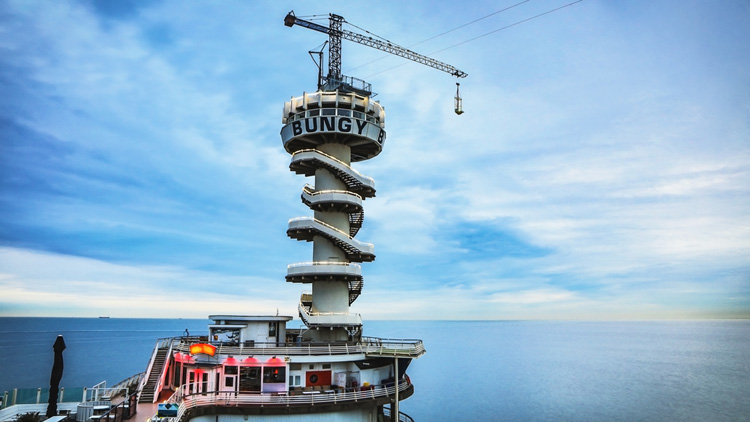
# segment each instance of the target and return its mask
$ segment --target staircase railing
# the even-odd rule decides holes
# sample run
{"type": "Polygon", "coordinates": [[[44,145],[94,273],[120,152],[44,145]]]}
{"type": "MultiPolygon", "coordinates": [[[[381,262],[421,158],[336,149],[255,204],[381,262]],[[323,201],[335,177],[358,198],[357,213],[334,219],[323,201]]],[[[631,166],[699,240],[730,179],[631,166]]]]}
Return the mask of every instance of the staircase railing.
{"type": "Polygon", "coordinates": [[[156,356],[159,350],[163,348],[169,343],[171,349],[172,338],[162,338],[157,340],[146,370],[142,379],[138,387],[139,395],[139,399],[144,394],[144,390],[147,385],[152,371],[156,356]]]}
{"type": "Polygon", "coordinates": [[[155,403],[158,399],[159,393],[162,389],[168,372],[169,364],[170,357],[173,349],[173,341],[170,340],[168,348],[166,353],[164,357],[163,367],[160,375],[159,380],[154,388],[154,397],[153,402],[155,403]]]}

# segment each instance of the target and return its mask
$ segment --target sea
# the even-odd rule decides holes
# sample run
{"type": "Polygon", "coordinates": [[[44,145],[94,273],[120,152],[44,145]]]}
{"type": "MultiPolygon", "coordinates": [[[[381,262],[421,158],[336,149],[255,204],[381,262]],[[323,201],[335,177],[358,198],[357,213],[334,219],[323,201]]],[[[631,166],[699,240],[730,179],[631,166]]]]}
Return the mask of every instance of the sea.
{"type": "MultiPolygon", "coordinates": [[[[364,335],[398,339],[423,339],[427,352],[424,356],[412,362],[407,372],[415,386],[415,395],[401,403],[401,410],[418,421],[750,421],[750,320],[707,320],[703,321],[638,321],[616,322],[546,321],[367,321],[364,335]]],[[[52,345],[58,335],[63,335],[67,346],[64,355],[65,367],[61,387],[83,387],[106,381],[111,385],[145,370],[157,339],[182,335],[187,329],[191,335],[206,334],[208,320],[191,319],[45,318],[0,318],[0,393],[16,388],[47,388],[53,359],[52,345]]]]}

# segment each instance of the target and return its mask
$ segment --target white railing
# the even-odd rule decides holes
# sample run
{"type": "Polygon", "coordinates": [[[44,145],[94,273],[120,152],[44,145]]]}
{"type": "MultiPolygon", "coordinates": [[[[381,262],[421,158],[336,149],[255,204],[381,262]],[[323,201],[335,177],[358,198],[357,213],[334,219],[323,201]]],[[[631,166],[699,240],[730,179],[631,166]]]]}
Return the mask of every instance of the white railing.
{"type": "Polygon", "coordinates": [[[365,185],[372,188],[374,185],[374,178],[362,174],[343,161],[338,159],[333,156],[316,149],[303,149],[295,152],[292,156],[292,162],[295,158],[302,159],[297,156],[302,156],[305,154],[309,154],[315,156],[321,156],[316,158],[322,157],[331,161],[343,170],[349,172],[360,180],[365,185]]]}
{"type": "MultiPolygon", "coordinates": [[[[385,339],[370,337],[363,337],[361,341],[353,344],[347,343],[306,343],[284,346],[280,346],[275,343],[256,343],[252,346],[216,344],[216,355],[223,355],[240,356],[244,355],[267,356],[300,356],[343,355],[361,354],[381,356],[410,357],[415,358],[425,354],[425,349],[421,340],[403,339],[385,339]]],[[[184,353],[189,353],[190,343],[181,343],[174,346],[174,350],[184,353]]]]}
{"type": "Polygon", "coordinates": [[[418,357],[426,353],[422,340],[412,339],[383,339],[372,337],[363,337],[362,342],[367,350],[367,355],[396,356],[404,356],[405,354],[411,357],[418,357]]]}
{"type": "Polygon", "coordinates": [[[171,356],[173,348],[173,344],[170,340],[167,352],[166,352],[164,360],[163,367],[156,386],[155,385],[154,392],[155,392],[153,402],[154,404],[158,399],[158,392],[162,391],[163,386],[166,380],[167,375],[169,367],[169,356],[171,356]]]}
{"type": "Polygon", "coordinates": [[[173,338],[163,338],[157,340],[151,357],[147,368],[142,378],[138,387],[138,391],[141,393],[148,382],[153,366],[158,350],[167,346],[172,344],[173,338]]]}
{"type": "MultiPolygon", "coordinates": [[[[175,421],[180,421],[187,411],[196,407],[215,406],[219,407],[256,406],[303,406],[326,405],[370,400],[384,397],[395,396],[396,387],[392,385],[387,387],[381,386],[355,391],[343,391],[323,392],[317,391],[292,395],[285,393],[246,393],[220,392],[197,393],[178,397],[174,396],[174,402],[181,404],[175,421]]],[[[406,390],[411,386],[408,381],[404,380],[398,385],[399,393],[406,390]]]]}
{"type": "MultiPolygon", "coordinates": [[[[120,382],[111,388],[116,389],[127,390],[134,386],[139,385],[141,377],[145,374],[143,373],[138,373],[120,382]]],[[[132,390],[136,390],[133,387],[132,390]]]]}
{"type": "Polygon", "coordinates": [[[310,261],[308,262],[304,262],[289,264],[287,269],[293,268],[313,266],[341,266],[357,268],[361,269],[361,265],[355,263],[351,263],[339,261],[310,261]]]}
{"type": "Polygon", "coordinates": [[[370,243],[361,242],[355,239],[345,232],[340,229],[313,217],[297,217],[289,220],[288,228],[291,230],[305,228],[312,228],[318,230],[321,234],[326,235],[332,238],[348,244],[352,247],[364,253],[372,254],[374,249],[374,245],[370,243]]]}
{"type": "Polygon", "coordinates": [[[360,314],[354,314],[347,312],[311,312],[303,302],[312,300],[312,294],[308,293],[302,293],[298,307],[299,314],[306,326],[340,326],[344,325],[351,326],[362,326],[362,318],[360,314]]]}
{"type": "Polygon", "coordinates": [[[357,194],[357,193],[345,190],[316,190],[312,185],[306,184],[303,188],[303,193],[304,193],[311,197],[326,194],[339,194],[352,196],[361,200],[363,199],[361,195],[357,194]]]}
{"type": "Polygon", "coordinates": [[[301,295],[299,305],[305,308],[305,314],[309,316],[315,317],[320,316],[345,316],[356,315],[361,317],[360,314],[352,314],[348,312],[314,312],[308,311],[306,306],[302,302],[312,300],[312,295],[310,292],[306,292],[301,295]]]}
{"type": "Polygon", "coordinates": [[[371,101],[370,97],[357,94],[353,92],[349,93],[326,91],[318,91],[310,93],[304,93],[299,97],[292,97],[290,101],[285,102],[282,119],[282,123],[285,124],[294,119],[290,118],[301,110],[318,109],[333,105],[337,108],[341,108],[345,107],[354,110],[358,110],[364,113],[368,116],[368,120],[373,117],[377,118],[377,123],[384,128],[385,110],[377,101],[371,101]]]}

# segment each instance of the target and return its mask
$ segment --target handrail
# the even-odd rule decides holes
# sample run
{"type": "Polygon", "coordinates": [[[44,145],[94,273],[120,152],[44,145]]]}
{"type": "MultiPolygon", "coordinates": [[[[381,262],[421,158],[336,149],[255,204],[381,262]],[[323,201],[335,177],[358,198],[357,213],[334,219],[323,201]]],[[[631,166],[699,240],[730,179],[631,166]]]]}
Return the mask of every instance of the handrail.
{"type": "Polygon", "coordinates": [[[305,149],[294,152],[292,155],[292,161],[299,154],[308,153],[312,153],[326,158],[340,165],[349,170],[356,175],[368,181],[374,185],[374,180],[372,177],[366,176],[362,174],[350,165],[339,159],[333,156],[316,149],[305,149]]]}
{"type": "Polygon", "coordinates": [[[137,392],[125,397],[125,398],[122,402],[113,405],[108,403],[110,407],[108,410],[99,417],[99,421],[114,422],[121,422],[126,419],[130,419],[135,414],[136,410],[130,408],[131,403],[135,404],[137,401],[136,396],[137,392]]]}
{"type": "Polygon", "coordinates": [[[171,356],[173,348],[173,341],[170,341],[168,349],[165,355],[164,365],[162,369],[162,372],[157,383],[154,388],[154,402],[158,401],[158,394],[162,389],[168,372],[169,366],[169,356],[171,356]]]}
{"type": "Polygon", "coordinates": [[[306,296],[312,296],[311,294],[307,295],[303,294],[298,305],[298,309],[300,317],[305,325],[309,327],[314,326],[336,326],[340,327],[344,326],[351,327],[357,327],[362,326],[362,318],[360,314],[358,314],[347,312],[311,312],[303,302],[306,296]]]}
{"type": "Polygon", "coordinates": [[[148,382],[158,350],[162,348],[165,342],[172,342],[173,338],[161,338],[156,340],[156,341],[149,363],[142,379],[138,386],[139,398],[140,400],[140,394],[148,382]]]}
{"type": "MultiPolygon", "coordinates": [[[[176,402],[180,403],[178,414],[174,420],[181,421],[188,410],[196,407],[215,406],[222,407],[249,406],[303,406],[333,404],[338,404],[344,402],[354,402],[364,400],[376,399],[395,395],[396,385],[389,385],[351,391],[337,391],[329,393],[290,395],[286,393],[255,393],[215,392],[196,393],[174,397],[176,402]]],[[[411,385],[408,380],[402,380],[398,386],[399,393],[407,390],[411,385]]]]}
{"type": "Polygon", "coordinates": [[[142,373],[135,374],[128,378],[119,382],[119,383],[112,387],[114,389],[128,389],[134,384],[140,384],[140,378],[144,373],[140,372],[142,373]]]}
{"type": "Polygon", "coordinates": [[[314,224],[318,224],[322,226],[336,232],[332,234],[339,234],[344,237],[348,240],[353,242],[355,242],[351,244],[359,249],[364,251],[364,248],[374,249],[374,245],[370,243],[362,242],[358,241],[351,236],[347,233],[339,229],[334,226],[313,217],[297,217],[289,219],[289,223],[295,222],[308,221],[312,222],[314,224]],[[362,247],[357,246],[362,244],[362,247]]]}
{"type": "Polygon", "coordinates": [[[307,261],[309,262],[304,262],[289,264],[287,268],[293,268],[309,266],[326,265],[351,266],[349,267],[361,268],[361,264],[338,261],[307,261]]]}
{"type": "MultiPolygon", "coordinates": [[[[358,314],[353,314],[349,312],[310,312],[306,311],[306,314],[310,316],[331,316],[356,315],[360,315],[358,314]]],[[[309,294],[311,298],[312,294],[309,292],[305,292],[301,297],[300,300],[299,305],[305,307],[306,309],[306,307],[303,303],[303,297],[308,294],[309,294]]]]}
{"type": "Polygon", "coordinates": [[[354,192],[343,190],[330,189],[326,190],[316,190],[311,184],[306,184],[303,188],[304,192],[311,196],[316,196],[316,195],[336,193],[349,195],[354,196],[360,199],[364,199],[362,196],[354,192]]]}
{"type": "MultiPolygon", "coordinates": [[[[389,356],[418,358],[426,352],[422,340],[413,339],[385,339],[370,337],[363,337],[361,341],[356,343],[347,342],[325,343],[306,342],[300,344],[280,346],[275,343],[262,343],[256,342],[253,346],[237,345],[228,345],[220,343],[215,343],[217,355],[224,355],[239,356],[244,355],[267,356],[303,356],[326,355],[351,355],[362,354],[378,356],[389,356]]],[[[175,345],[174,350],[184,353],[189,353],[190,343],[181,343],[175,345]]]]}
{"type": "Polygon", "coordinates": [[[155,357],[158,351],[158,344],[161,339],[157,339],[157,341],[152,353],[151,357],[150,357],[148,365],[143,377],[140,382],[138,388],[139,395],[143,390],[148,381],[149,375],[152,369],[155,357]]]}
{"type": "Polygon", "coordinates": [[[290,101],[285,102],[282,123],[285,124],[297,119],[292,119],[291,116],[299,114],[300,110],[318,110],[328,108],[333,105],[335,109],[342,109],[346,106],[352,110],[360,112],[367,116],[366,120],[379,126],[384,129],[385,112],[382,105],[376,101],[371,101],[370,97],[357,94],[353,92],[348,93],[344,93],[337,91],[333,92],[320,90],[310,93],[305,92],[302,96],[296,97],[292,97],[290,101]],[[376,118],[374,122],[369,118],[376,118]]]}

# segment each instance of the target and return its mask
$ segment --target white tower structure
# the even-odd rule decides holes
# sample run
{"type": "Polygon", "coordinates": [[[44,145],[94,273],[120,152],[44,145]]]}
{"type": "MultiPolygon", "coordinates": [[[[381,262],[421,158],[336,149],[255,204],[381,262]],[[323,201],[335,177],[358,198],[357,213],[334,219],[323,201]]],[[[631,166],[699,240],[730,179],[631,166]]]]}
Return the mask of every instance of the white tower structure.
{"type": "MultiPolygon", "coordinates": [[[[296,25],[328,34],[329,56],[327,77],[322,76],[322,50],[316,53],[320,55],[317,92],[292,98],[284,107],[281,136],[286,151],[293,155],[290,169],[296,173],[314,177],[314,184],[303,188],[302,201],[314,212],[314,216],[290,220],[287,234],[294,239],[313,242],[313,258],[311,262],[290,265],[286,278],[288,282],[309,283],[313,291],[302,295],[299,305],[299,314],[306,326],[317,333],[311,338],[323,341],[354,340],[361,334],[361,316],[349,313],[349,307],[362,291],[363,281],[359,263],[374,261],[373,245],[354,239],[365,217],[362,201],[375,195],[374,181],[352,169],[351,163],[373,158],[381,152],[385,138],[385,112],[380,104],[371,100],[372,93],[369,83],[341,74],[342,38],[435,68],[460,78],[468,75],[450,65],[416,53],[392,43],[343,29],[344,17],[334,14],[329,14],[329,27],[295,17],[293,10],[284,18],[284,24],[289,27],[296,25]]],[[[463,113],[457,88],[455,112],[463,113]]]]}
{"type": "Polygon", "coordinates": [[[375,196],[374,180],[352,169],[351,163],[372,158],[380,153],[385,139],[385,113],[383,107],[366,96],[353,92],[342,91],[306,93],[285,103],[281,135],[285,150],[292,155],[290,169],[296,173],[314,177],[314,185],[305,185],[300,199],[314,212],[313,217],[301,217],[290,220],[287,234],[294,239],[313,242],[312,262],[290,264],[286,278],[289,282],[310,284],[313,291],[302,294],[298,308],[300,316],[305,325],[316,333],[310,336],[318,341],[347,341],[358,337],[361,332],[362,320],[360,316],[349,312],[350,306],[362,291],[363,279],[359,263],[375,260],[373,245],[354,239],[364,220],[363,200],[375,196]]]}

